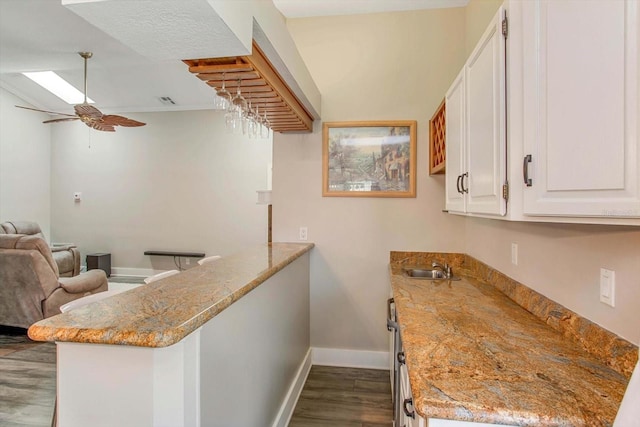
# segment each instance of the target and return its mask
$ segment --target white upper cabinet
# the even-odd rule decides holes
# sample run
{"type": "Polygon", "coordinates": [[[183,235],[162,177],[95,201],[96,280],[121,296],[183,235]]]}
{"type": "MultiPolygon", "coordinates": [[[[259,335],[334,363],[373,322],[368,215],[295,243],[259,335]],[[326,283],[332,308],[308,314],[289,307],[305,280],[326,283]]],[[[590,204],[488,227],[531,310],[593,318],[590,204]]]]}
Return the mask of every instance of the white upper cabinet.
{"type": "Polygon", "coordinates": [[[463,175],[467,169],[465,153],[465,78],[465,70],[463,69],[456,78],[445,96],[446,110],[445,124],[446,134],[446,154],[445,158],[446,166],[446,209],[451,212],[457,212],[462,213],[466,212],[466,200],[465,193],[462,187],[464,177],[463,175]]]}
{"type": "Polygon", "coordinates": [[[505,0],[447,93],[446,207],[451,212],[521,221],[561,222],[640,225],[640,30],[640,1],[633,0],[505,0]],[[505,41],[503,22],[505,15],[508,20],[508,33],[505,41]]]}
{"type": "Polygon", "coordinates": [[[505,99],[505,40],[502,32],[503,8],[500,8],[470,56],[460,74],[453,83],[446,96],[446,128],[447,136],[446,175],[446,203],[448,211],[500,216],[506,214],[506,204],[502,189],[506,179],[505,99]]]}
{"type": "Polygon", "coordinates": [[[466,110],[466,128],[468,173],[468,190],[467,211],[473,213],[504,215],[506,211],[506,203],[503,197],[502,188],[506,180],[505,100],[505,38],[502,32],[502,23],[504,16],[504,10],[501,6],[471,54],[465,66],[466,110]]]}
{"type": "Polygon", "coordinates": [[[556,216],[622,218],[640,218],[640,154],[638,109],[639,83],[639,2],[635,0],[562,0],[520,0],[522,15],[522,100],[523,179],[519,182],[523,189],[523,214],[534,216],[556,216]]]}

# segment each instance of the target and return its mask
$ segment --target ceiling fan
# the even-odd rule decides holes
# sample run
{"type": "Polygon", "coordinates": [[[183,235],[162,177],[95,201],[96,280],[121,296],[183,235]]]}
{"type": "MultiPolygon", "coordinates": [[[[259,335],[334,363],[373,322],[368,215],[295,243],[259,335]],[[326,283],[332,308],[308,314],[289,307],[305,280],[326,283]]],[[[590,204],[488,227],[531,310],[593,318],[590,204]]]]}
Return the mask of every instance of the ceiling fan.
{"type": "Polygon", "coordinates": [[[144,123],[121,116],[117,115],[104,115],[95,107],[87,103],[87,60],[93,56],[92,52],[79,52],[79,54],[84,60],[84,102],[74,106],[75,115],[43,110],[15,105],[19,108],[47,113],[66,117],[48,120],[42,123],[53,123],[58,122],[80,120],[88,126],[94,129],[101,131],[114,132],[116,126],[133,127],[144,126],[144,123]]]}

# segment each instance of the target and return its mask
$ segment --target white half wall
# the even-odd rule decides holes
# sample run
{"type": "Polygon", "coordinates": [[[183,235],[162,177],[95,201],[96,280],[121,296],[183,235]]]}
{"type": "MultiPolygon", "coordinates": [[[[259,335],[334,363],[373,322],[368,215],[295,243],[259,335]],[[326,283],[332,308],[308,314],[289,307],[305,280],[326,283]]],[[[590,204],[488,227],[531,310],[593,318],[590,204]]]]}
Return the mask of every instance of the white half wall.
{"type": "Polygon", "coordinates": [[[311,256],[311,347],[318,348],[387,352],[386,301],[390,293],[388,266],[390,250],[428,250],[463,251],[464,219],[444,214],[444,176],[428,176],[429,120],[442,100],[447,88],[464,61],[464,8],[425,11],[288,20],[289,30],[322,96],[322,121],[375,120],[418,120],[417,197],[403,199],[322,197],[322,129],[319,120],[312,134],[287,135],[277,134],[274,138],[273,207],[274,241],[297,241],[300,226],[308,226],[308,239],[316,244],[311,256]]]}
{"type": "Polygon", "coordinates": [[[40,123],[50,118],[47,114],[16,108],[15,105],[32,106],[4,88],[0,88],[0,222],[9,221],[33,221],[38,222],[46,237],[51,239],[50,214],[50,146],[51,136],[49,126],[40,123]]]}
{"type": "Polygon", "coordinates": [[[292,391],[292,384],[302,385],[299,380],[306,368],[309,350],[309,253],[298,258],[201,327],[200,375],[201,379],[200,393],[202,426],[214,427],[282,425],[291,414],[287,412],[295,408],[291,398],[297,398],[297,392],[292,391]]]}
{"type": "MultiPolygon", "coordinates": [[[[267,187],[267,168],[271,161],[271,141],[226,133],[222,112],[210,111],[124,114],[148,124],[142,128],[120,128],[114,133],[93,131],[82,123],[63,123],[52,126],[52,226],[56,241],[77,243],[83,255],[95,252],[110,252],[112,267],[160,270],[176,269],[173,258],[142,255],[145,250],[201,251],[209,255],[226,255],[267,240],[267,205],[257,205],[257,191],[267,187]],[[82,200],[74,203],[73,192],[82,192],[82,200]]],[[[182,259],[183,268],[193,266],[198,259],[191,259],[189,265],[182,259]]]]}

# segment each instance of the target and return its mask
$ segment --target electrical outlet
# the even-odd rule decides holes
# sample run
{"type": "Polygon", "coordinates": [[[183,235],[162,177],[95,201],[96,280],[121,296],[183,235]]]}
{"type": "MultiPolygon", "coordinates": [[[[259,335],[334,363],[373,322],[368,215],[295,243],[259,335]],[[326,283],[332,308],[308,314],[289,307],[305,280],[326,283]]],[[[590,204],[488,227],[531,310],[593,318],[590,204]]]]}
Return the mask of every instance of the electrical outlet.
{"type": "Polygon", "coordinates": [[[299,232],[299,240],[302,241],[307,241],[308,235],[308,228],[306,227],[300,227],[299,232]]]}
{"type": "Polygon", "coordinates": [[[600,301],[605,304],[615,307],[615,271],[602,268],[600,270],[600,301]]]}
{"type": "Polygon", "coordinates": [[[518,265],[518,244],[516,243],[512,243],[511,246],[511,263],[514,265],[518,265]]]}

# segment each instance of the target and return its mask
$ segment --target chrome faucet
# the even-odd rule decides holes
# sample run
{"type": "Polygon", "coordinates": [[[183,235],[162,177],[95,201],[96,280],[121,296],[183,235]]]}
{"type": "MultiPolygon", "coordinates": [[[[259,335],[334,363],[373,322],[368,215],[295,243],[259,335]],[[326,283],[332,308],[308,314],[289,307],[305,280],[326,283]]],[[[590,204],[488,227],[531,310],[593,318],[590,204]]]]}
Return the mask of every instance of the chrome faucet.
{"type": "Polygon", "coordinates": [[[432,264],[432,268],[435,269],[439,269],[444,273],[447,278],[451,278],[451,268],[445,261],[444,265],[441,264],[433,260],[432,264]]]}

